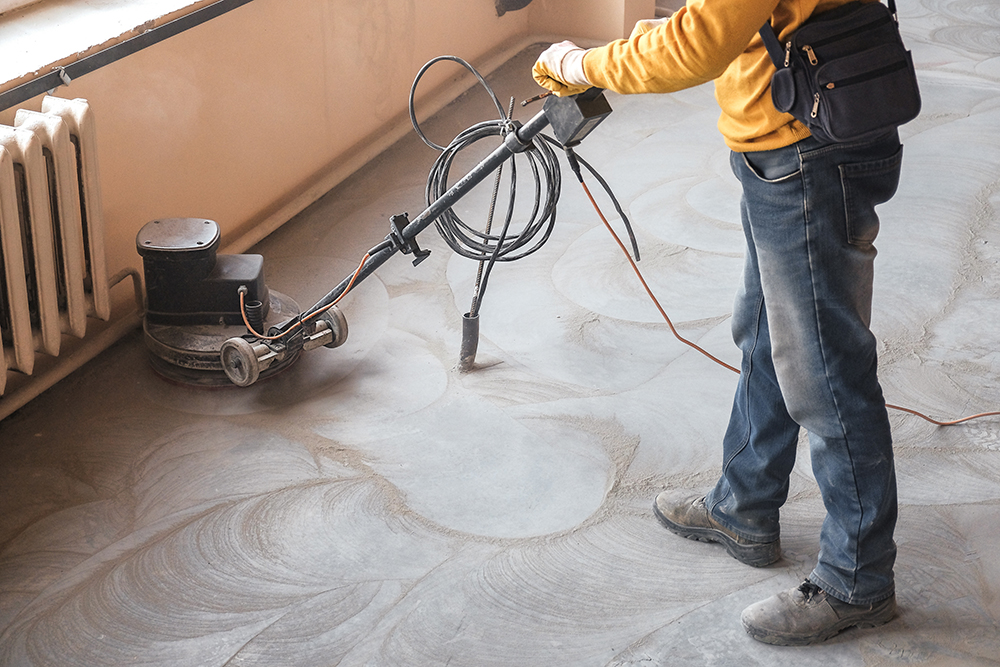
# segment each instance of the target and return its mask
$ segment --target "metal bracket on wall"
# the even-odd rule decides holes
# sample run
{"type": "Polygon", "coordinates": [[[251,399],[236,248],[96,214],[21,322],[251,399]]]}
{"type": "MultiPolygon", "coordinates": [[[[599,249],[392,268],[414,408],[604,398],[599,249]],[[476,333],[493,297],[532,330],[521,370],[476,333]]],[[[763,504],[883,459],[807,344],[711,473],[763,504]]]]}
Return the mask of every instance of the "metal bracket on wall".
{"type": "Polygon", "coordinates": [[[503,15],[508,11],[515,11],[526,7],[532,0],[495,0],[495,5],[498,17],[503,15]]]}
{"type": "Polygon", "coordinates": [[[138,35],[74,62],[54,69],[50,72],[0,94],[0,112],[39,95],[52,90],[66,83],[171,37],[201,24],[248,3],[253,0],[220,0],[157,27],[152,28],[138,35]]]}

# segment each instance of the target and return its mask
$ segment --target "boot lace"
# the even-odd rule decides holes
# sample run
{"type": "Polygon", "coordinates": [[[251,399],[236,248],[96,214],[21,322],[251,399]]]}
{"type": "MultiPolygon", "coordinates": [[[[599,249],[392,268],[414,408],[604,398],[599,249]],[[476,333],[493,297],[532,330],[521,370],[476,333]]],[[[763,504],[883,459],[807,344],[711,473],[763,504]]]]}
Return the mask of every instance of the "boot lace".
{"type": "Polygon", "coordinates": [[[798,587],[798,591],[802,593],[805,598],[806,602],[810,602],[815,596],[823,591],[820,587],[808,580],[806,580],[798,587]]]}

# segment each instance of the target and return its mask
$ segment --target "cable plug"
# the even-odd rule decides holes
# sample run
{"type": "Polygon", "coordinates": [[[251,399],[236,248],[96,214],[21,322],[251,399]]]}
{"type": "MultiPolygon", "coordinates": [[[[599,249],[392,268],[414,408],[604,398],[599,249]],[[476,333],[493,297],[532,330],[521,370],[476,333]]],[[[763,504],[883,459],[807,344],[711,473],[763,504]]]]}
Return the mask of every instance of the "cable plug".
{"type": "Polygon", "coordinates": [[[567,159],[571,168],[581,184],[585,183],[584,182],[580,165],[574,150],[570,147],[564,147],[567,159]]]}

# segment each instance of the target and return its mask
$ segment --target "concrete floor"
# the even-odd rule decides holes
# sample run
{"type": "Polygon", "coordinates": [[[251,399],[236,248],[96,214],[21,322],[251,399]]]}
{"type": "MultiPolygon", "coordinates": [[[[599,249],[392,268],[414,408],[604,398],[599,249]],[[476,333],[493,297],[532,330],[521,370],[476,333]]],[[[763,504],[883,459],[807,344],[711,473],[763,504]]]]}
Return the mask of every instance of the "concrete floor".
{"type": "MultiPolygon", "coordinates": [[[[881,630],[849,631],[821,646],[788,650],[754,643],[739,628],[742,607],[800,582],[813,566],[823,510],[803,448],[782,519],[783,561],[755,570],[730,559],[720,547],[677,538],[660,527],[651,512],[652,497],[667,485],[703,490],[714,481],[735,377],[674,340],[571,177],[566,178],[556,231],[541,252],[495,270],[483,306],[477,370],[457,372],[461,314],[468,310],[476,264],[452,254],[432,229],[419,237],[433,255],[417,267],[396,256],[343,302],[352,333],[344,348],[310,350],[287,372],[246,389],[190,390],[153,375],[138,332],[0,424],[0,665],[519,665],[998,665],[1000,654],[1000,420],[993,418],[942,429],[893,411],[901,508],[897,573],[899,617],[881,630]]],[[[888,401],[950,418],[1000,408],[1000,10],[994,0],[925,0],[900,3],[902,25],[920,72],[925,112],[902,130],[907,153],[899,194],[882,211],[873,324],[881,343],[882,374],[888,401]]],[[[736,183],[715,124],[717,112],[710,85],[671,96],[611,97],[614,114],[579,149],[613,185],[637,228],[645,277],[684,334],[733,364],[728,317],[742,262],[736,183]]],[[[423,182],[435,154],[413,137],[394,147],[261,244],[271,288],[310,304],[351,271],[364,251],[385,237],[389,215],[422,210],[423,182]]],[[[477,88],[426,125],[438,142],[495,113],[477,88]]],[[[499,96],[523,99],[537,92],[527,73],[534,54],[524,54],[493,77],[499,96]]],[[[459,205],[468,221],[485,220],[486,187],[459,205]]]]}

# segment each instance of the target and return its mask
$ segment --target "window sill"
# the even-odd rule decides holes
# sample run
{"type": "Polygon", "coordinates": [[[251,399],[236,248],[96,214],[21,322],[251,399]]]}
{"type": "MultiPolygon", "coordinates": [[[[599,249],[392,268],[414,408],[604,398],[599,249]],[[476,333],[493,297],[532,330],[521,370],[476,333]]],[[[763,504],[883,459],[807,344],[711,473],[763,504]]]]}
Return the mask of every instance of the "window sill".
{"type": "Polygon", "coordinates": [[[215,0],[87,0],[47,0],[0,16],[0,92],[4,92],[57,68],[74,62],[213,3],[215,0]]]}
{"type": "Polygon", "coordinates": [[[0,14],[7,13],[39,2],[41,0],[0,0],[0,14]]]}

